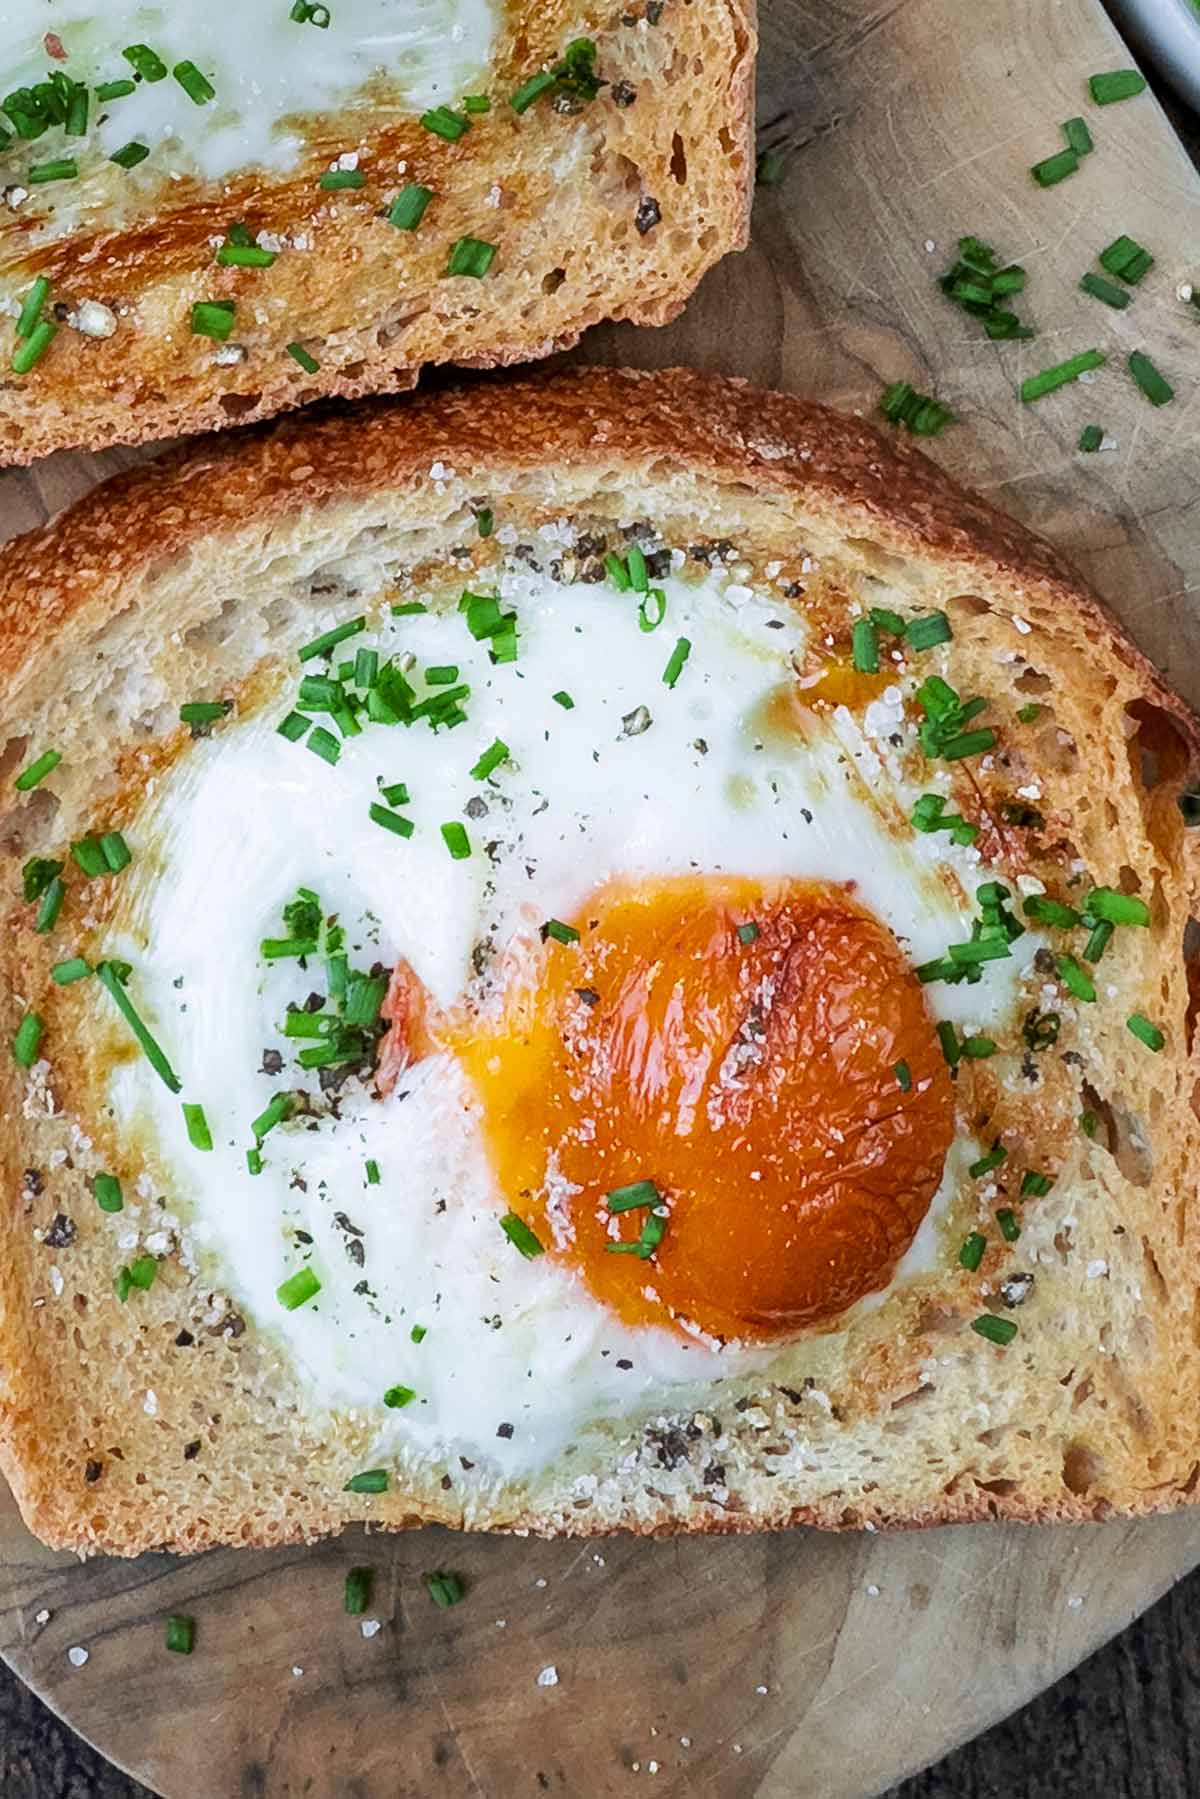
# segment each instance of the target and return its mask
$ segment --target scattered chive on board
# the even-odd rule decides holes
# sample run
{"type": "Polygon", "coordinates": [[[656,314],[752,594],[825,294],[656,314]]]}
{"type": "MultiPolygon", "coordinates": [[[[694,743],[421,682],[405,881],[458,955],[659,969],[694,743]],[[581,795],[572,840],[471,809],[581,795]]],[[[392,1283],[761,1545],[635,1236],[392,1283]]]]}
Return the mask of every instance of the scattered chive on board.
{"type": "Polygon", "coordinates": [[[1138,70],[1126,69],[1091,75],[1088,84],[1091,97],[1096,105],[1105,105],[1125,100],[1140,94],[1146,89],[1147,82],[1138,70]]]}
{"type": "Polygon", "coordinates": [[[1091,349],[1050,367],[1023,381],[1020,390],[1021,400],[1026,404],[1034,402],[1066,385],[1079,379],[1081,375],[1105,365],[1107,359],[1104,353],[1097,349],[1091,349]]]}

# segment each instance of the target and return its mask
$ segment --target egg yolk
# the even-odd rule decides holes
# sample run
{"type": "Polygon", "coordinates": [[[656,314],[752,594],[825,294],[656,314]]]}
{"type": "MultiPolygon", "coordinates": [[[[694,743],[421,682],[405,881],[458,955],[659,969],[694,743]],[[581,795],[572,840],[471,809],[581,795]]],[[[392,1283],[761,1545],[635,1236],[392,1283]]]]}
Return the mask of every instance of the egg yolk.
{"type": "Polygon", "coordinates": [[[934,1196],[954,1127],[951,1085],[919,983],[890,931],[834,885],[703,877],[604,886],[568,924],[578,940],[548,936],[508,980],[497,1017],[449,1025],[450,1042],[478,1089],[488,1146],[501,1192],[549,1251],[577,1270],[594,1294],[629,1324],[668,1323],[723,1339],[771,1341],[822,1323],[888,1282],[934,1196]],[[610,1194],[649,1181],[659,1197],[636,1188],[629,1210],[609,1207],[610,1194]]]}

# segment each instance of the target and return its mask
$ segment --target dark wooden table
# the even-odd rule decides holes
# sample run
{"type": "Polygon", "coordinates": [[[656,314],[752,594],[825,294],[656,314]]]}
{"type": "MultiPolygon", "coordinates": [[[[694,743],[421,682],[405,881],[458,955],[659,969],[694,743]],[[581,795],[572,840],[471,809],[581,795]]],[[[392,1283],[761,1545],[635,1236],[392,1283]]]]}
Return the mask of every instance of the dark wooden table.
{"type": "MultiPolygon", "coordinates": [[[[1199,1569],[1111,1643],[1021,1711],[934,1766],[891,1790],[885,1799],[1196,1799],[1200,1792],[1200,1573],[1199,1569]]],[[[147,1789],[122,1774],[89,1748],[0,1662],[0,1799],[151,1799],[147,1789]]],[[[1160,96],[1200,166],[1200,122],[1168,94],[1160,96]]]]}

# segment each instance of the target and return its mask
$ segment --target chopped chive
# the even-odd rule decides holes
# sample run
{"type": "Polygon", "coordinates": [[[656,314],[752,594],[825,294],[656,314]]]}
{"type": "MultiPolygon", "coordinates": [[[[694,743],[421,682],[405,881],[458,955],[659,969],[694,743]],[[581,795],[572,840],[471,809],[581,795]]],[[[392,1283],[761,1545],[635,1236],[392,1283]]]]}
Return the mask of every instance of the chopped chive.
{"type": "Polygon", "coordinates": [[[879,406],[881,413],[891,422],[904,425],[912,434],[919,436],[932,436],[938,434],[955,416],[950,408],[932,397],[916,391],[908,383],[900,381],[888,386],[881,395],[879,406]]]}
{"type": "Polygon", "coordinates": [[[332,15],[329,7],[318,0],[294,0],[288,17],[294,22],[311,24],[320,29],[328,29],[332,15]]]}
{"type": "Polygon", "coordinates": [[[544,1247],[532,1229],[515,1213],[510,1211],[499,1220],[502,1232],[525,1259],[532,1259],[544,1253],[544,1247]]]}
{"type": "Polygon", "coordinates": [[[215,301],[211,302],[197,302],[193,307],[191,317],[192,334],[204,336],[214,341],[224,343],[231,336],[237,307],[234,302],[215,301]]]}
{"type": "Polygon", "coordinates": [[[1084,959],[1092,963],[1099,962],[1114,933],[1115,927],[1111,921],[1100,918],[1093,927],[1083,951],[1084,959]]]}
{"type": "Polygon", "coordinates": [[[287,351],[305,372],[312,375],[319,371],[320,363],[298,342],[293,342],[286,345],[287,351]]]}
{"type": "Polygon", "coordinates": [[[408,184],[395,198],[386,215],[387,223],[400,230],[414,231],[418,228],[433,197],[433,189],[417,184],[408,184]]]}
{"type": "Polygon", "coordinates": [[[604,562],[606,571],[610,579],[619,591],[629,591],[632,585],[632,581],[624,560],[613,552],[609,552],[605,555],[604,562]]]}
{"type": "Polygon", "coordinates": [[[32,185],[39,185],[69,179],[75,179],[78,175],[78,162],[73,158],[60,158],[50,162],[32,167],[27,171],[27,180],[32,185]]]}
{"type": "Polygon", "coordinates": [[[470,842],[464,826],[457,821],[451,821],[440,826],[443,839],[452,858],[456,860],[468,859],[471,854],[470,842]]]}
{"type": "Polygon", "coordinates": [[[360,1494],[380,1494],[388,1491],[390,1480],[389,1471],[381,1469],[364,1470],[354,1475],[344,1484],[343,1491],[360,1494]]]}
{"type": "Polygon", "coordinates": [[[986,1312],[972,1321],[971,1328],[995,1345],[1003,1347],[1009,1345],[1017,1335],[1017,1323],[986,1312]]]}
{"type": "Polygon", "coordinates": [[[1034,181],[1043,188],[1050,188],[1077,171],[1079,164],[1078,155],[1072,147],[1066,147],[1031,167],[1030,173],[1034,181]]]}
{"type": "Polygon", "coordinates": [[[559,690],[551,696],[554,702],[565,710],[573,710],[575,703],[571,695],[565,690],[559,690]]]}
{"type": "Polygon", "coordinates": [[[485,95],[465,95],[462,102],[465,112],[470,115],[488,113],[491,109],[491,99],[485,95]]]}
{"type": "Polygon", "coordinates": [[[952,1022],[943,1020],[935,1028],[947,1065],[953,1069],[962,1057],[956,1030],[952,1022]]]}
{"type": "Polygon", "coordinates": [[[940,753],[945,760],[958,760],[981,754],[994,747],[997,740],[996,732],[990,728],[986,727],[975,731],[957,734],[943,743],[940,753]]]}
{"type": "Polygon", "coordinates": [[[1000,1208],[995,1215],[997,1224],[1005,1241],[1011,1243],[1019,1239],[1021,1232],[1020,1226],[1011,1208],[1000,1208]]]}
{"type": "Polygon", "coordinates": [[[679,637],[665,668],[662,678],[664,684],[673,690],[690,655],[692,645],[687,638],[679,637]]]}
{"type": "Polygon", "coordinates": [[[56,874],[49,881],[42,895],[34,927],[36,934],[47,934],[52,931],[58,919],[66,894],[66,885],[56,874]]]}
{"type": "Polygon", "coordinates": [[[1137,386],[1153,406],[1160,407],[1170,402],[1174,397],[1174,390],[1162,375],[1150,358],[1144,352],[1134,351],[1128,358],[1127,367],[1137,386]]]}
{"type": "Polygon", "coordinates": [[[410,1339],[415,1344],[420,1344],[428,1333],[427,1328],[419,1324],[414,1324],[410,1332],[410,1339]]]}
{"type": "Polygon", "coordinates": [[[1057,959],[1059,977],[1063,984],[1073,996],[1083,1002],[1093,1002],[1096,998],[1096,989],[1091,979],[1074,956],[1067,954],[1060,954],[1057,959]]]}
{"type": "Polygon", "coordinates": [[[99,841],[101,852],[107,869],[111,872],[119,872],[132,862],[132,855],[121,832],[115,830],[102,834],[99,841]]]}
{"type": "Polygon", "coordinates": [[[1123,310],[1129,305],[1131,296],[1123,289],[1101,276],[1088,272],[1081,279],[1079,284],[1080,290],[1116,310],[1123,310]]]}
{"type": "Polygon", "coordinates": [[[968,1235],[961,1246],[958,1259],[961,1266],[971,1272],[977,1271],[981,1264],[987,1245],[986,1237],[977,1231],[968,1235]]]}
{"type": "Polygon", "coordinates": [[[893,1065],[893,1073],[902,1092],[908,1092],[912,1090],[913,1083],[910,1069],[907,1061],[902,1060],[893,1065]]]}
{"type": "Polygon", "coordinates": [[[185,703],[179,707],[179,720],[193,728],[208,726],[227,716],[232,709],[232,701],[222,701],[206,702],[199,701],[185,703]]]}
{"type": "Polygon", "coordinates": [[[761,152],[757,159],[755,171],[755,186],[773,186],[781,183],[786,172],[788,158],[781,152],[774,149],[761,152]]]}
{"type": "Polygon", "coordinates": [[[179,1094],[181,1083],[159,1045],[142,1020],[127,993],[117,965],[108,959],[97,964],[96,974],[124,1017],[155,1071],[172,1093],[179,1094]]]}
{"type": "Polygon", "coordinates": [[[28,765],[15,779],[14,786],[17,791],[26,792],[34,788],[62,762],[62,755],[60,751],[52,749],[45,752],[28,765]]]}
{"type": "Polygon", "coordinates": [[[318,946],[316,938],[290,938],[268,938],[260,941],[260,954],[264,960],[269,961],[307,957],[316,953],[318,946]]]}
{"type": "Polygon", "coordinates": [[[1094,142],[1088,125],[1082,117],[1077,116],[1064,121],[1061,127],[1068,145],[1078,157],[1091,153],[1094,148],[1094,142]]]}
{"type": "Polygon", "coordinates": [[[445,272],[448,277],[462,276],[481,279],[488,273],[497,251],[497,246],[471,236],[464,236],[455,241],[451,249],[445,272]]]}
{"type": "Polygon", "coordinates": [[[261,1152],[256,1146],[246,1149],[245,1157],[247,1170],[251,1176],[257,1176],[261,1174],[264,1164],[261,1152]]]}
{"type": "Polygon", "coordinates": [[[760,935],[760,927],[753,921],[747,921],[737,927],[737,935],[740,943],[744,946],[748,946],[757,940],[760,935]]]}
{"type": "Polygon", "coordinates": [[[415,828],[411,820],[376,803],[372,803],[369,808],[369,816],[372,821],[403,839],[411,839],[415,828]]]}
{"type": "Polygon", "coordinates": [[[185,60],[176,64],[172,72],[175,79],[196,105],[203,105],[215,98],[216,90],[192,60],[185,60]]]}
{"type": "Polygon", "coordinates": [[[981,1034],[963,1038],[961,1046],[961,1054],[965,1057],[973,1060],[989,1058],[996,1053],[998,1047],[995,1041],[988,1037],[981,1034]]]}
{"type": "Polygon", "coordinates": [[[413,1401],[416,1397],[415,1389],[399,1384],[391,1387],[386,1390],[383,1397],[383,1404],[390,1409],[402,1409],[413,1401]]]}
{"type": "Polygon", "coordinates": [[[1078,447],[1081,452],[1089,454],[1100,450],[1103,442],[1104,434],[1102,427],[1094,424],[1089,424],[1082,428],[1078,442],[1078,447]]]}
{"type": "Polygon", "coordinates": [[[1095,1139],[1099,1128],[1100,1119],[1097,1113],[1089,1108],[1079,1114],[1079,1127],[1082,1133],[1089,1139],[1095,1139]]]}
{"type": "Polygon", "coordinates": [[[1104,353],[1095,348],[1081,353],[1061,363],[1054,365],[1027,379],[1021,384],[1020,397],[1024,403],[1031,403],[1078,379],[1084,373],[1103,366],[1107,359],[1104,353]]]}
{"type": "Polygon", "coordinates": [[[306,742],[306,747],[331,765],[336,765],[340,756],[340,741],[323,727],[317,726],[312,731],[306,742]]]}
{"type": "Polygon", "coordinates": [[[494,524],[494,516],[491,508],[482,508],[476,514],[476,522],[478,534],[481,539],[487,539],[492,535],[494,524]]]}
{"type": "Polygon", "coordinates": [[[449,142],[458,141],[470,128],[470,120],[444,105],[429,110],[420,117],[420,123],[425,129],[449,142]]]}
{"type": "Polygon", "coordinates": [[[856,620],[852,632],[852,665],[855,670],[866,673],[877,673],[879,669],[879,656],[878,637],[875,625],[869,617],[856,620]]]}
{"type": "Polygon", "coordinates": [[[166,63],[148,46],[139,43],[126,47],[121,53],[132,66],[136,74],[148,83],[154,83],[166,78],[168,71],[166,63]]]}
{"type": "Polygon", "coordinates": [[[321,1281],[310,1267],[305,1266],[290,1276],[276,1288],[276,1296],[279,1303],[287,1310],[294,1310],[311,1300],[321,1289],[321,1281]]]}
{"type": "Polygon", "coordinates": [[[1127,1018],[1127,1029],[1147,1047],[1154,1052],[1161,1051],[1165,1043],[1165,1034],[1140,1013],[1134,1013],[1127,1018]]]}
{"type": "Polygon", "coordinates": [[[270,268],[277,259],[277,253],[263,248],[255,244],[243,245],[231,243],[225,243],[216,252],[216,262],[223,266],[250,268],[270,268]]]}
{"type": "Polygon", "coordinates": [[[108,160],[127,171],[137,166],[150,156],[150,147],[136,140],[132,140],[112,154],[108,160]]]}
{"type": "Polygon", "coordinates": [[[168,1652],[190,1655],[193,1651],[195,1638],[195,1622],[191,1617],[183,1615],[173,1615],[166,1620],[165,1643],[168,1652]]]}
{"type": "Polygon", "coordinates": [[[425,1574],[423,1578],[429,1596],[439,1608],[447,1609],[458,1603],[463,1598],[463,1586],[458,1577],[450,1573],[439,1571],[425,1574]]]}
{"type": "Polygon", "coordinates": [[[1134,68],[1091,75],[1088,84],[1092,100],[1098,105],[1106,105],[1133,97],[1143,92],[1147,84],[1144,76],[1134,68]]]}
{"type": "Polygon", "coordinates": [[[1089,893],[1084,904],[1085,914],[1090,918],[1106,921],[1113,925],[1149,927],[1150,922],[1150,912],[1145,902],[1135,895],[1128,895],[1107,887],[1096,887],[1089,893]]]}
{"type": "Polygon", "coordinates": [[[98,839],[92,835],[71,843],[71,856],[83,873],[90,879],[106,874],[109,870],[105,856],[98,839]]]}
{"type": "Polygon", "coordinates": [[[1020,1191],[1022,1197],[1044,1197],[1050,1190],[1053,1184],[1052,1179],[1039,1172],[1031,1170],[1025,1173],[1022,1180],[1020,1191]]]}
{"type": "Polygon", "coordinates": [[[312,723],[312,719],[296,711],[290,711],[276,728],[278,733],[294,743],[304,736],[312,723]]]}
{"type": "Polygon", "coordinates": [[[182,1109],[189,1140],[196,1149],[203,1151],[211,1151],[213,1147],[212,1137],[202,1105],[183,1102],[182,1109]]]}
{"type": "Polygon", "coordinates": [[[13,373],[23,375],[30,372],[47,352],[58,331],[58,325],[48,319],[43,319],[34,329],[27,339],[17,344],[10,359],[13,373]]]}
{"type": "Polygon", "coordinates": [[[91,975],[93,967],[83,958],[79,956],[55,963],[51,969],[51,976],[55,984],[62,986],[73,984],[91,975]]]}
{"type": "Polygon", "coordinates": [[[52,283],[45,277],[39,276],[34,281],[23,303],[16,327],[16,335],[20,338],[27,338],[40,320],[44,306],[50,295],[52,283]]]}
{"type": "Polygon", "coordinates": [[[605,1196],[605,1206],[610,1213],[617,1214],[630,1210],[657,1206],[662,1203],[662,1195],[654,1181],[644,1179],[610,1190],[605,1196]]]}
{"type": "Polygon", "coordinates": [[[635,592],[645,595],[649,590],[649,582],[648,571],[644,553],[637,541],[629,543],[626,559],[626,566],[630,585],[635,592]]]}
{"type": "Polygon", "coordinates": [[[252,1133],[259,1144],[275,1126],[289,1118],[293,1109],[293,1101],[290,1094],[281,1093],[273,1096],[264,1111],[252,1121],[251,1128],[252,1133]]]}
{"type": "Polygon", "coordinates": [[[123,1196],[120,1181],[109,1173],[98,1173],[93,1179],[93,1194],[99,1209],[106,1213],[115,1214],[123,1211],[123,1196]]]}
{"type": "Polygon", "coordinates": [[[997,1143],[993,1145],[992,1149],[979,1158],[968,1167],[969,1178],[976,1179],[980,1178],[1003,1164],[1007,1157],[1007,1150],[997,1143]]]}
{"type": "Polygon", "coordinates": [[[18,1066],[27,1068],[32,1066],[36,1060],[44,1029],[44,1022],[40,1016],[32,1011],[27,1011],[21,1019],[12,1041],[12,1051],[14,1059],[18,1066]]]}
{"type": "Polygon", "coordinates": [[[97,100],[103,104],[119,98],[126,97],[136,91],[136,85],[134,81],[122,78],[98,85],[95,91],[97,100]]]}
{"type": "Polygon", "coordinates": [[[361,616],[344,623],[324,633],[300,647],[297,653],[299,659],[302,663],[326,655],[344,641],[366,629],[366,616],[361,616]]]}
{"type": "Polygon", "coordinates": [[[486,779],[504,762],[508,759],[510,752],[508,746],[497,738],[482,754],[470,770],[471,779],[481,780],[486,779]]]}
{"type": "Polygon", "coordinates": [[[1130,285],[1137,285],[1154,264],[1154,256],[1129,235],[1122,234],[1099,253],[1098,259],[1103,269],[1130,285]]]}
{"type": "Polygon", "coordinates": [[[1024,914],[1038,922],[1055,928],[1072,929],[1081,923],[1081,914],[1072,907],[1042,895],[1034,894],[1025,899],[1023,907],[1024,914]]]}
{"type": "Polygon", "coordinates": [[[526,80],[510,97],[509,104],[512,109],[519,114],[523,114],[542,94],[555,85],[557,78],[553,71],[540,71],[526,80]]]}
{"type": "Polygon", "coordinates": [[[366,179],[364,172],[358,169],[335,169],[322,172],[318,184],[319,188],[325,191],[341,191],[362,189],[366,179]]]}
{"type": "Polygon", "coordinates": [[[413,601],[391,606],[392,615],[397,617],[414,616],[426,613],[429,609],[423,602],[413,601]]]}
{"type": "Polygon", "coordinates": [[[904,628],[904,637],[907,644],[913,651],[923,651],[953,639],[953,633],[949,620],[943,612],[934,613],[909,619],[904,628]]]}
{"type": "Polygon", "coordinates": [[[128,1267],[128,1273],[131,1285],[141,1291],[149,1291],[155,1283],[159,1264],[154,1256],[148,1254],[136,1258],[128,1267]]]}
{"type": "Polygon", "coordinates": [[[350,1570],[345,1577],[344,1590],[344,1610],[347,1615],[356,1616],[364,1614],[370,1602],[373,1576],[369,1568],[358,1567],[350,1570]]]}
{"type": "Polygon", "coordinates": [[[381,1180],[379,1165],[375,1159],[370,1158],[365,1161],[365,1177],[368,1185],[379,1185],[381,1180]]]}
{"type": "Polygon", "coordinates": [[[386,786],[381,785],[379,790],[381,799],[390,807],[396,807],[410,802],[409,790],[406,784],[397,782],[386,786]]]}
{"type": "Polygon", "coordinates": [[[425,673],[426,684],[434,686],[450,686],[458,680],[459,670],[456,665],[434,665],[426,668],[425,673]]]}
{"type": "Polygon", "coordinates": [[[647,590],[640,598],[638,608],[639,628],[645,633],[653,632],[664,621],[666,609],[666,596],[663,589],[655,587],[647,590]]]}
{"type": "Polygon", "coordinates": [[[648,1212],[643,1222],[638,1238],[633,1241],[608,1242],[605,1246],[607,1252],[633,1256],[645,1260],[651,1259],[666,1233],[666,1219],[657,1209],[648,1212]]]}
{"type": "Polygon", "coordinates": [[[552,939],[564,945],[574,944],[580,940],[579,930],[553,917],[545,921],[540,928],[540,937],[543,942],[552,939]]]}

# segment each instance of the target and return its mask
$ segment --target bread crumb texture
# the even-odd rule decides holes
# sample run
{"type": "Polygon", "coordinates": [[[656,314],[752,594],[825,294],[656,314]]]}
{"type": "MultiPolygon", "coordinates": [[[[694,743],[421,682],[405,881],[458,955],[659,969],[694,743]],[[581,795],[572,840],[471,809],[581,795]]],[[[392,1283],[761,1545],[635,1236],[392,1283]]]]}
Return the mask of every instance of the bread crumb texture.
{"type": "MultiPolygon", "coordinates": [[[[32,1066],[1,1058],[4,1247],[0,1283],[0,1459],[29,1525],[53,1546],[120,1553],[313,1539],[358,1518],[393,1529],[425,1522],[546,1534],[910,1526],[973,1519],[1076,1520],[1173,1510],[1196,1494],[1198,1073],[1194,1039],[1197,851],[1178,800],[1196,783],[1197,721],[1053,550],[860,421],[716,377],[595,370],[471,387],[208,442],[112,481],[0,557],[4,897],[0,955],[5,1043],[29,1008],[46,1022],[32,1066]],[[939,1264],[838,1328],[788,1346],[771,1374],[721,1382],[699,1405],[591,1424],[567,1454],[518,1481],[480,1464],[394,1465],[386,1491],[344,1491],[349,1476],[372,1466],[369,1419],[315,1414],[266,1330],[240,1312],[195,1248],[158,1169],[124,1167],[125,1210],[100,1210],[93,1177],[116,1157],[89,1045],[72,1036],[80,988],[49,980],[65,936],[35,929],[21,868],[124,820],[133,801],[189,750],[177,708],[198,694],[229,698],[235,717],[277,692],[299,645],[355,610],[369,614],[457,549],[467,575],[539,533],[562,546],[556,580],[583,580],[605,547],[624,547],[630,531],[703,565],[723,560],[809,617],[816,664],[848,662],[853,626],[871,611],[946,615],[953,640],[895,662],[897,739],[913,726],[912,683],[936,672],[985,702],[996,743],[953,776],[955,801],[1015,898],[1046,892],[1078,905],[1098,886],[1142,903],[1149,925],[1117,928],[1095,973],[1097,1002],[1073,998],[1053,957],[1032,965],[1024,1041],[1014,1054],[959,1062],[955,1087],[960,1129],[1006,1148],[1008,1162],[954,1196],[939,1264]],[[13,775],[50,744],[63,761],[32,791],[14,791],[13,775]],[[122,1305],[113,1290],[121,1269],[150,1256],[156,1276],[122,1305]],[[957,1248],[977,1228],[988,1240],[976,1266],[961,1265],[957,1248]],[[1137,1013],[1162,1034],[1157,1052],[1126,1026],[1137,1013]],[[1049,1171],[1048,1191],[1023,1190],[1019,1168],[1049,1171]],[[979,1318],[1020,1329],[981,1335],[979,1318]]],[[[675,30],[725,29],[726,8],[690,8],[675,30]]],[[[68,899],[104,926],[101,882],[68,899]]]]}
{"type": "MultiPolygon", "coordinates": [[[[708,267],[746,242],[752,174],[754,15],[748,0],[637,0],[599,7],[587,0],[501,2],[490,65],[480,80],[488,110],[450,106],[459,123],[446,136],[369,86],[343,112],[302,117],[299,162],[285,170],[251,167],[208,181],[162,146],[129,169],[58,129],[7,145],[0,215],[0,449],[6,462],[27,462],[64,446],[91,449],[243,424],[327,396],[352,397],[411,388],[426,363],[486,368],[540,358],[573,345],[587,327],[605,318],[657,325],[673,319],[708,267]],[[557,81],[518,111],[509,102],[533,76],[561,68],[565,49],[584,34],[595,46],[596,92],[588,82],[557,81]],[[27,372],[19,372],[34,326],[22,313],[36,280],[47,282],[38,328],[51,337],[27,372]],[[27,171],[57,157],[64,141],[76,175],[30,182],[27,171]],[[229,247],[263,253],[228,266],[229,247]],[[412,193],[426,196],[413,226],[412,193]]],[[[315,58],[326,34],[307,28],[315,58]]],[[[56,78],[72,76],[70,55],[56,78]]]]}

